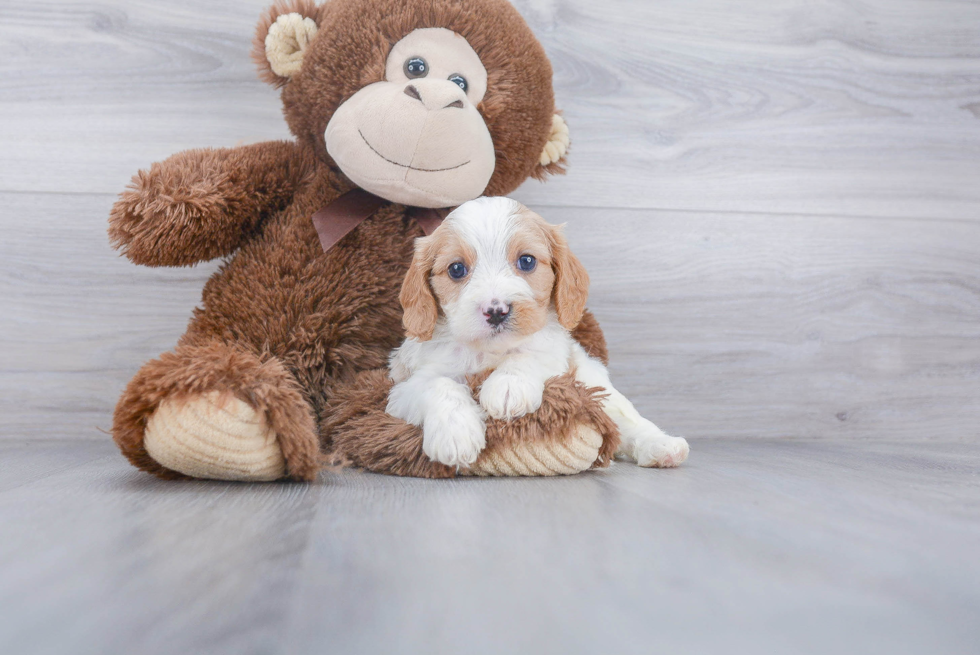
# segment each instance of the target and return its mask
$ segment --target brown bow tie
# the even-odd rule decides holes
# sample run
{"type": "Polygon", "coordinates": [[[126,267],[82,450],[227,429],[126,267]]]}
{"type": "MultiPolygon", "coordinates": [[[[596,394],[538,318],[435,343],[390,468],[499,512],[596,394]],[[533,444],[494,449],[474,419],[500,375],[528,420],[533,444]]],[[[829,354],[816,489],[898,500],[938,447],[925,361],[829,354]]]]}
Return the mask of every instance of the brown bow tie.
{"type": "MultiPolygon", "coordinates": [[[[323,251],[326,252],[357,226],[372,215],[388,201],[359,188],[355,188],[337,198],[316,212],[311,218],[318,235],[323,251]]],[[[431,234],[447,216],[451,209],[435,209],[411,207],[409,213],[427,235],[431,234]]]]}

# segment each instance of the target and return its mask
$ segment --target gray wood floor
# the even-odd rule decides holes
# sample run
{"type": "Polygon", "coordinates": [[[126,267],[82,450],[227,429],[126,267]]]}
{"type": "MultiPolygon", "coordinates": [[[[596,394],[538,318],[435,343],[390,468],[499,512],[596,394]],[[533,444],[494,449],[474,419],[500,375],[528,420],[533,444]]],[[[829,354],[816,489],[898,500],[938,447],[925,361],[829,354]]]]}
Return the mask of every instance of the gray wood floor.
{"type": "Polygon", "coordinates": [[[976,653],[980,647],[980,445],[721,439],[697,441],[690,465],[671,471],[644,470],[624,463],[571,478],[434,481],[392,478],[351,471],[323,476],[319,485],[161,482],[132,470],[103,441],[0,442],[0,639],[4,653],[490,653],[976,653]]]}
{"type": "Polygon", "coordinates": [[[626,464],[569,479],[426,482],[347,472],[326,473],[317,485],[166,484],[140,474],[120,459],[105,434],[118,393],[143,361],[173,347],[217,262],[180,270],[140,269],[118,258],[105,241],[107,210],[135,171],[182,149],[288,138],[277,94],[257,80],[247,53],[254,25],[267,0],[56,0],[30,3],[0,0],[0,399],[0,653],[604,652],[980,653],[980,24],[980,3],[963,0],[751,0],[517,0],[554,61],[557,99],[572,129],[569,176],[526,185],[515,194],[555,223],[567,221],[572,246],[591,270],[593,308],[611,341],[613,378],[644,412],[670,432],[691,438],[692,459],[677,471],[641,471],[626,464]]]}

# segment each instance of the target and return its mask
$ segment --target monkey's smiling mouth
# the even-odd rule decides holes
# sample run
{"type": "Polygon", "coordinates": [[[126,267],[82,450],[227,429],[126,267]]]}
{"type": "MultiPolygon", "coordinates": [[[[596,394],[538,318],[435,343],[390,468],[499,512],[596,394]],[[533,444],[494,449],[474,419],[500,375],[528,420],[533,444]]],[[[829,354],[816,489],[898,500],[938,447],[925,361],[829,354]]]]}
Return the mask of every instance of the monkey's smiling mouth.
{"type": "Polygon", "coordinates": [[[381,158],[394,165],[416,171],[425,172],[442,172],[457,169],[470,163],[471,159],[457,165],[438,169],[431,169],[416,167],[396,162],[386,157],[370,144],[359,128],[358,127],[358,132],[362,139],[369,149],[381,158]]]}

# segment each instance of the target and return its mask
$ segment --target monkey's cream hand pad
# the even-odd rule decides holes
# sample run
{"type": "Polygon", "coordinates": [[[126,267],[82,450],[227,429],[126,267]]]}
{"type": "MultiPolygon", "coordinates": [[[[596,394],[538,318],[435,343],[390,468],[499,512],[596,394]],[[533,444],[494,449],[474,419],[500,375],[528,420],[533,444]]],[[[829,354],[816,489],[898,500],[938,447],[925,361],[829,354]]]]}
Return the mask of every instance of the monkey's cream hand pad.
{"type": "Polygon", "coordinates": [[[553,163],[559,162],[566,154],[570,143],[569,129],[562,116],[555,114],[552,119],[552,127],[549,134],[549,139],[541,155],[539,162],[542,166],[547,166],[553,163]]]}
{"type": "Polygon", "coordinates": [[[268,425],[264,417],[246,403],[231,395],[214,391],[184,399],[169,398],[160,405],[148,420],[145,432],[144,443],[147,453],[160,464],[170,469],[195,478],[247,481],[272,481],[286,476],[286,464],[275,433],[268,425]]]}
{"type": "Polygon", "coordinates": [[[351,180],[367,191],[392,201],[420,207],[439,208],[455,206],[481,195],[492,177],[496,161],[494,146],[489,130],[477,107],[486,92],[487,72],[477,54],[463,37],[445,28],[425,28],[412,31],[393,47],[386,62],[386,79],[363,87],[336,109],[325,130],[325,140],[328,153],[351,180]]]}

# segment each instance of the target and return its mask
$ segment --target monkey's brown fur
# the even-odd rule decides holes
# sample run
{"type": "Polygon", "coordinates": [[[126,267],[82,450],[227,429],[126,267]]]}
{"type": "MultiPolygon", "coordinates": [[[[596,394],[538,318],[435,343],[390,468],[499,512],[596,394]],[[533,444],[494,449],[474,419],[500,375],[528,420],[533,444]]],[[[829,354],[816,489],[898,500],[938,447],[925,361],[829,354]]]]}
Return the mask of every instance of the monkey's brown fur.
{"type": "MultiPolygon", "coordinates": [[[[164,478],[183,477],[152,460],[142,444],[146,421],[163,400],[218,390],[230,392],[264,414],[277,435],[291,478],[312,480],[325,459],[352,463],[379,472],[430,477],[450,477],[453,472],[424,458],[418,430],[383,414],[388,384],[383,369],[390,351],[402,341],[401,311],[397,297],[420,229],[403,205],[387,204],[324,254],[310,216],[353,186],[327,156],[322,133],[336,107],[364,85],[382,79],[388,47],[418,27],[446,27],[463,35],[479,54],[489,74],[488,93],[479,108],[491,132],[497,154],[496,169],[485,193],[507,195],[526,179],[562,171],[562,161],[543,168],[538,162],[555,111],[551,87],[551,67],[542,49],[517,12],[504,0],[334,0],[320,7],[303,0],[275,6],[259,25],[257,39],[262,39],[278,12],[298,11],[317,20],[321,30],[308,51],[301,73],[286,82],[267,69],[262,75],[283,87],[284,113],[297,142],[268,142],[238,148],[184,151],[139,173],[111,210],[110,241],[135,263],[152,266],[183,266],[218,257],[230,258],[205,286],[202,301],[174,352],[148,362],[130,382],[116,408],[112,437],[135,466],[164,478]]],[[[607,462],[618,440],[593,393],[565,377],[549,383],[544,405],[533,418],[488,426],[488,448],[503,447],[514,439],[563,438],[577,422],[586,422],[607,438],[598,466],[607,462]]],[[[605,358],[605,344],[597,324],[588,313],[575,334],[592,354],[605,358]]]]}
{"type": "MultiPolygon", "coordinates": [[[[329,401],[330,417],[321,424],[321,435],[325,441],[334,444],[330,456],[333,464],[350,464],[395,475],[436,478],[455,477],[455,469],[429,459],[422,451],[422,429],[385,414],[384,409],[392,383],[385,370],[373,370],[359,374],[354,383],[336,392],[329,401]]],[[[506,450],[516,441],[529,440],[560,444],[578,424],[588,424],[603,436],[603,443],[593,468],[608,466],[620,442],[616,426],[597,401],[602,389],[588,389],[576,382],[570,373],[547,381],[541,408],[536,412],[511,421],[487,420],[486,447],[480,457],[485,457],[497,450],[506,450]]],[[[472,381],[473,390],[482,379],[472,381]]]]}

